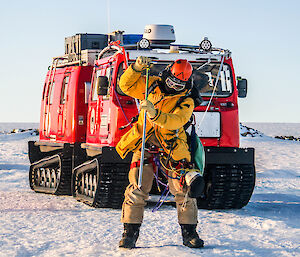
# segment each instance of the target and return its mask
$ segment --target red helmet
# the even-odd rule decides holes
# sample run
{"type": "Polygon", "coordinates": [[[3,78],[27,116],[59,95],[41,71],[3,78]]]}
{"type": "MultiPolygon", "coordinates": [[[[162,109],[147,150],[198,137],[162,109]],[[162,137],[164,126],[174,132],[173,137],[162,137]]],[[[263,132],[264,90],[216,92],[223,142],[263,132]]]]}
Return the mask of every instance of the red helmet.
{"type": "Polygon", "coordinates": [[[173,89],[176,91],[180,91],[185,90],[188,83],[187,83],[192,74],[193,69],[191,65],[187,60],[183,59],[177,59],[173,64],[166,68],[166,70],[165,75],[166,73],[165,84],[169,87],[167,88],[173,89]]]}
{"type": "Polygon", "coordinates": [[[188,80],[192,74],[193,69],[192,66],[187,60],[183,59],[178,59],[172,65],[170,70],[172,75],[176,78],[182,81],[188,81],[188,80]]]}

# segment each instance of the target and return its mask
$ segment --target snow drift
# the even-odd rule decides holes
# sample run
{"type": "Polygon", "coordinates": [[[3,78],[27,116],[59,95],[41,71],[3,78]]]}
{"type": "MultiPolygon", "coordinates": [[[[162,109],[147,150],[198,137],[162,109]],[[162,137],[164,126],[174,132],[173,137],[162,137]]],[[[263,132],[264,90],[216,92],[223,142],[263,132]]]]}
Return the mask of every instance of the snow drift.
{"type": "MultiPolygon", "coordinates": [[[[122,231],[122,226],[120,222],[120,210],[104,209],[94,209],[76,201],[71,197],[60,197],[35,193],[30,190],[28,183],[28,173],[29,163],[27,155],[27,141],[38,139],[29,131],[20,133],[0,134],[0,256],[178,256],[300,256],[300,227],[299,223],[300,203],[300,143],[296,141],[279,140],[269,136],[267,129],[263,133],[249,129],[241,130],[241,134],[248,132],[245,137],[241,136],[241,147],[254,147],[256,151],[256,166],[257,172],[256,187],[250,203],[241,210],[214,211],[204,210],[199,210],[199,221],[198,230],[205,243],[205,249],[188,249],[182,245],[180,231],[177,221],[175,208],[164,204],[158,212],[152,213],[153,205],[146,208],[144,221],[136,250],[121,250],[117,247],[122,231]]],[[[281,131],[276,131],[279,136],[281,131]]]]}

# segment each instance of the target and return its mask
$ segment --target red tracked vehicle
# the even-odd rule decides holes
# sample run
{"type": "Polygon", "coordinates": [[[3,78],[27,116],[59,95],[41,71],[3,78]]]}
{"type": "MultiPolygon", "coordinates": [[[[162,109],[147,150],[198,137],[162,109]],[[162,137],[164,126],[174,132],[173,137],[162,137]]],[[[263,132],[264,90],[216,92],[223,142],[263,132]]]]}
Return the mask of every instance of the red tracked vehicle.
{"type": "MultiPolygon", "coordinates": [[[[168,25],[151,25],[146,27],[144,35],[127,35],[117,31],[109,35],[79,34],[66,39],[66,48],[65,55],[54,59],[46,77],[41,105],[40,140],[35,142],[29,142],[29,156],[31,164],[29,174],[30,187],[37,192],[73,195],[76,199],[94,207],[106,207],[119,208],[123,200],[123,193],[128,182],[127,177],[131,159],[130,154],[123,161],[116,152],[115,147],[123,134],[127,132],[138,113],[138,103],[132,98],[124,94],[118,87],[118,81],[124,70],[140,55],[151,57],[156,63],[150,72],[157,76],[168,64],[177,59],[186,59],[193,65],[193,80],[204,101],[194,111],[197,133],[205,147],[206,163],[204,175],[206,186],[202,197],[197,199],[199,208],[217,209],[240,208],[248,203],[252,194],[255,182],[254,149],[250,148],[245,149],[239,148],[238,97],[246,97],[247,81],[240,78],[236,81],[231,55],[228,50],[213,48],[209,40],[205,39],[198,46],[174,44],[175,38],[173,27],[168,25]]],[[[158,193],[154,185],[151,194],[158,193]]]]}

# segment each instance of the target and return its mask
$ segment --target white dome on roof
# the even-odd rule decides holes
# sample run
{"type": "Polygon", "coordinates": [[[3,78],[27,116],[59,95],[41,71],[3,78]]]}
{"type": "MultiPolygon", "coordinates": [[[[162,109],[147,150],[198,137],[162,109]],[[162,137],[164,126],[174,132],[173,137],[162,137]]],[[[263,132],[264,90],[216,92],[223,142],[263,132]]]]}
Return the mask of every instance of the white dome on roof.
{"type": "Polygon", "coordinates": [[[143,38],[144,38],[148,39],[151,43],[166,44],[170,44],[171,42],[175,42],[175,34],[174,27],[171,25],[166,25],[152,24],[150,25],[146,25],[144,31],[143,38]]]}

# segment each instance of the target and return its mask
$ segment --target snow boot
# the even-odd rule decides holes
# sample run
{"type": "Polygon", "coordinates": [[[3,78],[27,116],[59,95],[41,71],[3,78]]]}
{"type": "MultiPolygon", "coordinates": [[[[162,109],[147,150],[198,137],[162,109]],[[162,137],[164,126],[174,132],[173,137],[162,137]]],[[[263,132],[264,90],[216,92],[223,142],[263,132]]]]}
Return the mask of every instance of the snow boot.
{"type": "Polygon", "coordinates": [[[119,247],[122,248],[126,248],[130,249],[134,248],[139,235],[139,231],[141,224],[138,224],[124,223],[124,231],[122,235],[122,238],[119,243],[119,247]]]}
{"type": "Polygon", "coordinates": [[[193,248],[200,248],[204,246],[204,242],[203,240],[199,238],[199,236],[196,231],[196,224],[180,224],[182,232],[183,244],[188,247],[193,248]]]}

